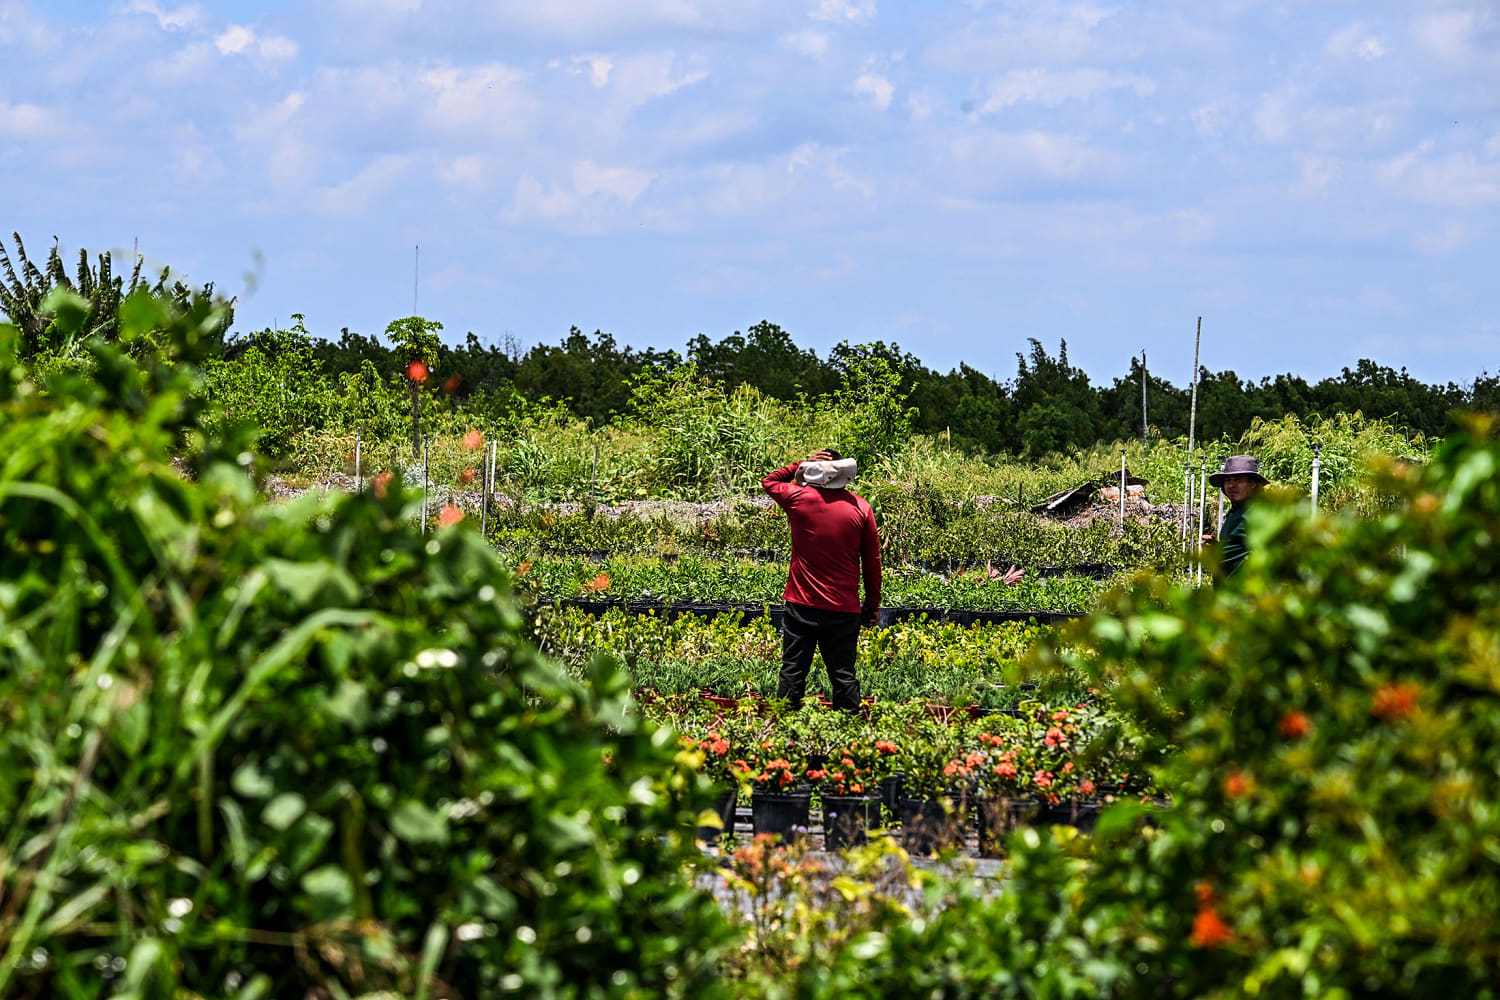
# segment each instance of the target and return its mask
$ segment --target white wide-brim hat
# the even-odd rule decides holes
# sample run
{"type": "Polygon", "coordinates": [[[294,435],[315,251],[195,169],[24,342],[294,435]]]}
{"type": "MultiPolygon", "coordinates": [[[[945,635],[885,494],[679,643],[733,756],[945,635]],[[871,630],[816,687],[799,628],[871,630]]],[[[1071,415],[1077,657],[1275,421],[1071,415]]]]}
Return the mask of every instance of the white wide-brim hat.
{"type": "Polygon", "coordinates": [[[857,474],[857,463],[855,459],[848,458],[828,461],[803,462],[798,469],[804,484],[826,489],[842,489],[854,480],[857,474]]]}

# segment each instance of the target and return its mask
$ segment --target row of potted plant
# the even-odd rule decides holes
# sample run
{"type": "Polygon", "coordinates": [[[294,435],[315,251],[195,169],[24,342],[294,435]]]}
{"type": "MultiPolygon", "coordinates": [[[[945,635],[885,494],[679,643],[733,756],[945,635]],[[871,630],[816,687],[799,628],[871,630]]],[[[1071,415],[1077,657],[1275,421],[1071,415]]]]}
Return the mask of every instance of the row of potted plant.
{"type": "Polygon", "coordinates": [[[675,727],[682,746],[700,768],[724,788],[735,787],[751,793],[803,792],[834,795],[867,794],[898,777],[904,797],[934,800],[1031,799],[1048,804],[1146,792],[1128,739],[1100,739],[1115,727],[1108,710],[1093,702],[1056,706],[1032,704],[1013,713],[938,721],[919,704],[873,703],[864,713],[848,714],[809,704],[795,711],[766,715],[747,699],[731,709],[688,697],[657,699],[646,704],[642,711],[675,727]]]}
{"type": "MultiPolygon", "coordinates": [[[[636,688],[677,695],[706,691],[720,698],[771,697],[776,691],[782,641],[771,621],[761,617],[744,622],[734,617],[631,615],[615,608],[597,617],[571,608],[540,608],[535,616],[534,633],[541,647],[579,677],[586,677],[596,656],[610,656],[631,672],[636,688]]],[[[1023,700],[1041,699],[1065,704],[1083,699],[1088,686],[1082,674],[1068,668],[1052,670],[1033,683],[1022,663],[1035,645],[1053,641],[1057,629],[1028,623],[958,624],[919,620],[861,633],[856,666],[866,694],[876,700],[976,707],[980,712],[1013,709],[1023,700]]],[[[824,674],[816,670],[810,680],[809,695],[824,693],[824,674]]]]}
{"type": "MultiPolygon", "coordinates": [[[[779,603],[786,579],[786,562],[737,558],[685,557],[669,562],[652,555],[618,555],[602,560],[538,554],[518,558],[515,564],[521,587],[540,597],[615,600],[650,600],[681,604],[719,602],[779,603]]],[[[982,566],[941,574],[910,567],[886,567],[882,596],[887,607],[929,607],[953,610],[1081,613],[1091,609],[1108,583],[1085,575],[1049,577],[1024,576],[1016,583],[1006,584],[1003,567],[982,566]]]]}

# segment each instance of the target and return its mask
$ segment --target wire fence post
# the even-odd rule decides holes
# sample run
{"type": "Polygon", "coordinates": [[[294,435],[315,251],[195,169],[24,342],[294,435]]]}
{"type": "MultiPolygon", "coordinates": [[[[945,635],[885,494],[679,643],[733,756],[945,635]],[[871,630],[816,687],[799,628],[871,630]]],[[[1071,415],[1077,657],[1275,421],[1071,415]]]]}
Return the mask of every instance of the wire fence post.
{"type": "Polygon", "coordinates": [[[1318,503],[1321,463],[1320,456],[1322,447],[1321,442],[1314,442],[1313,447],[1314,456],[1312,464],[1311,487],[1311,515],[1315,517],[1318,511],[1318,503]]]}
{"type": "MultiPolygon", "coordinates": [[[[1222,526],[1224,513],[1223,514],[1224,496],[1221,488],[1218,493],[1216,519],[1214,533],[1217,539],[1222,526]]],[[[1227,456],[1222,454],[1219,457],[1221,469],[1227,460],[1227,456]]]]}
{"type": "Polygon", "coordinates": [[[481,539],[487,538],[487,513],[489,496],[490,458],[491,442],[486,440],[482,461],[481,482],[481,539]]]}
{"type": "Polygon", "coordinates": [[[1197,524],[1195,534],[1197,542],[1198,563],[1196,573],[1196,583],[1201,586],[1202,580],[1202,548],[1203,544],[1202,535],[1203,522],[1206,511],[1206,455],[1200,458],[1200,474],[1197,524]]]}
{"type": "Polygon", "coordinates": [[[1188,550],[1188,533],[1189,511],[1192,502],[1191,491],[1191,479],[1190,460],[1184,463],[1184,496],[1181,515],[1179,519],[1179,525],[1182,543],[1182,550],[1185,554],[1188,550]]]}
{"type": "Polygon", "coordinates": [[[425,435],[421,440],[422,469],[423,477],[423,495],[421,511],[422,529],[424,535],[427,531],[427,520],[429,477],[429,450],[428,439],[425,435]]]}
{"type": "Polygon", "coordinates": [[[1127,481],[1125,449],[1121,447],[1120,452],[1121,459],[1120,480],[1119,513],[1119,522],[1122,534],[1125,514],[1126,479],[1127,481]]]}

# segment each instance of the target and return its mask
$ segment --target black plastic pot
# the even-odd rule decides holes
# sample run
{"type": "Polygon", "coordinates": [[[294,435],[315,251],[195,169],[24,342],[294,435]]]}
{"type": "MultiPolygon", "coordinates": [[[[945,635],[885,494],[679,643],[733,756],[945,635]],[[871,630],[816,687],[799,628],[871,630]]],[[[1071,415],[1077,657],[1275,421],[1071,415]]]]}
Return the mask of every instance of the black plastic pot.
{"type": "Polygon", "coordinates": [[[903,846],[910,855],[929,856],[949,850],[957,850],[963,848],[964,828],[967,818],[960,802],[950,798],[932,799],[902,798],[900,811],[903,846]]]}
{"type": "Polygon", "coordinates": [[[710,826],[699,826],[698,831],[698,839],[711,846],[720,846],[732,840],[737,811],[738,789],[732,787],[717,798],[713,807],[720,817],[721,828],[717,829],[710,826]]]}
{"type": "Polygon", "coordinates": [[[822,798],[825,849],[832,851],[865,844],[868,831],[881,827],[881,798],[875,795],[833,796],[828,794],[822,798]]]}
{"type": "Polygon", "coordinates": [[[806,836],[810,825],[811,793],[785,793],[765,792],[757,790],[751,795],[751,815],[752,829],[755,834],[775,834],[786,842],[806,836]]]}

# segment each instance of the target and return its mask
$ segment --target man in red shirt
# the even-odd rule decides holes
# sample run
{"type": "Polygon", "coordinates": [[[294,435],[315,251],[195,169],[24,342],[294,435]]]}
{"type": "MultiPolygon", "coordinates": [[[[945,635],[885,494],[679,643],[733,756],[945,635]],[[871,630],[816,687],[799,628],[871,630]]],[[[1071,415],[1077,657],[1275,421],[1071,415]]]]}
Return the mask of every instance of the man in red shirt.
{"type": "Polygon", "coordinates": [[[872,509],[867,501],[845,489],[857,472],[855,461],[826,448],[765,477],[762,488],[786,511],[793,541],[788,581],[784,592],[783,657],[777,693],[795,708],[801,705],[814,652],[820,649],[828,672],[834,706],[851,711],[860,706],[860,688],[854,668],[860,624],[874,625],[878,619],[881,588],[880,543],[872,509]],[[859,599],[861,576],[864,584],[864,600],[859,599]]]}

